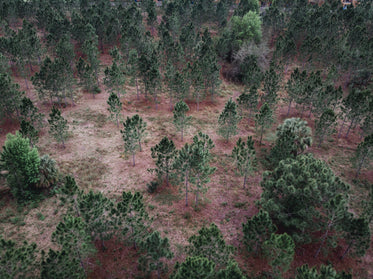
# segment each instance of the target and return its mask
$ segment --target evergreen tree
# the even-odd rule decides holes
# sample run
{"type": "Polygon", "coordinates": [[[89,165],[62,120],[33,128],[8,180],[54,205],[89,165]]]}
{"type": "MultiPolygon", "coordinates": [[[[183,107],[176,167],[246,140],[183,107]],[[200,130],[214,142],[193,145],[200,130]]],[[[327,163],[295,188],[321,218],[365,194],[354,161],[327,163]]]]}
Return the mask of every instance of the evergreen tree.
{"type": "Polygon", "coordinates": [[[36,148],[31,148],[29,144],[29,140],[24,138],[17,131],[15,135],[8,134],[5,143],[3,147],[3,151],[0,155],[0,162],[3,169],[7,171],[6,177],[7,183],[11,189],[12,194],[20,201],[24,201],[30,198],[30,196],[32,189],[39,180],[39,172],[40,160],[38,152],[36,148]]]}
{"type": "Polygon", "coordinates": [[[305,89],[305,83],[307,76],[307,75],[306,71],[300,71],[297,67],[292,73],[289,80],[288,81],[286,86],[287,92],[287,97],[284,99],[289,103],[287,115],[288,116],[290,112],[292,102],[298,100],[298,96],[300,96],[305,89]]]}
{"type": "Polygon", "coordinates": [[[267,211],[260,210],[258,214],[254,215],[251,219],[248,219],[246,223],[242,223],[243,228],[244,242],[249,252],[254,252],[255,255],[262,251],[262,247],[265,241],[269,240],[272,233],[274,233],[277,229],[275,225],[273,225],[272,221],[267,211]]]}
{"type": "Polygon", "coordinates": [[[114,60],[111,67],[107,67],[104,72],[105,74],[104,83],[111,91],[112,92],[116,92],[118,98],[123,94],[126,92],[123,90],[123,86],[125,83],[125,77],[119,66],[117,64],[115,60],[114,60]]]}
{"type": "Polygon", "coordinates": [[[67,138],[68,134],[68,129],[67,120],[63,118],[60,111],[55,107],[53,107],[51,112],[49,115],[50,119],[48,119],[48,122],[50,126],[50,130],[49,131],[52,136],[56,139],[58,143],[62,142],[62,145],[64,149],[65,147],[65,142],[67,138]]]}
{"type": "Polygon", "coordinates": [[[31,147],[32,146],[34,146],[38,141],[38,132],[35,128],[30,122],[23,120],[22,120],[20,125],[20,129],[19,131],[22,136],[29,139],[31,147]]]}
{"type": "Polygon", "coordinates": [[[247,177],[252,171],[253,170],[256,159],[255,154],[254,143],[251,136],[249,136],[246,143],[240,137],[232,151],[232,157],[234,158],[236,166],[240,174],[240,175],[244,176],[243,188],[245,189],[246,187],[247,177]]]}
{"type": "Polygon", "coordinates": [[[132,117],[132,124],[135,130],[136,136],[136,137],[138,140],[139,151],[142,152],[141,141],[145,136],[145,131],[147,124],[138,114],[137,114],[132,117]]]}
{"type": "Polygon", "coordinates": [[[238,106],[238,110],[239,108],[241,118],[247,117],[249,125],[250,121],[253,112],[255,113],[257,110],[258,101],[258,97],[257,88],[254,86],[252,86],[249,91],[248,94],[246,91],[241,94],[240,95],[237,100],[238,106]]]}
{"type": "Polygon", "coordinates": [[[225,138],[228,143],[229,139],[229,138],[237,134],[237,125],[240,119],[240,118],[237,112],[237,104],[231,99],[229,99],[227,103],[225,105],[224,109],[220,115],[219,116],[218,122],[219,124],[219,128],[218,133],[225,138]]]}
{"type": "Polygon", "coordinates": [[[259,145],[261,145],[262,141],[263,133],[265,128],[269,128],[273,122],[272,111],[267,103],[264,103],[261,107],[259,111],[255,116],[256,127],[261,126],[260,135],[260,140],[259,145]]]}
{"type": "Polygon", "coordinates": [[[138,77],[139,77],[138,54],[136,50],[135,49],[131,49],[129,52],[129,55],[127,63],[127,73],[135,82],[136,88],[137,98],[139,101],[139,90],[138,77]]]}
{"type": "Polygon", "coordinates": [[[286,233],[282,234],[273,234],[272,232],[270,239],[264,243],[266,256],[273,271],[277,276],[287,271],[289,268],[294,258],[295,246],[293,239],[286,233]]]}
{"type": "Polygon", "coordinates": [[[78,61],[76,66],[79,79],[80,79],[80,84],[84,86],[85,89],[92,92],[94,98],[95,94],[100,93],[100,89],[97,87],[93,69],[81,56],[78,61]]]}
{"type": "Polygon", "coordinates": [[[175,273],[170,277],[173,279],[188,279],[192,278],[199,279],[207,279],[214,278],[215,270],[215,264],[211,261],[204,257],[197,256],[193,257],[188,257],[183,263],[179,264],[178,261],[175,267],[175,273]]]}
{"type": "Polygon", "coordinates": [[[277,101],[277,92],[279,91],[280,87],[280,75],[276,73],[275,68],[275,66],[272,61],[269,69],[265,72],[264,76],[263,85],[265,94],[262,97],[262,101],[263,103],[267,103],[272,108],[276,105],[277,101]]]}
{"type": "Polygon", "coordinates": [[[131,118],[127,117],[126,121],[124,122],[123,123],[124,129],[119,131],[121,132],[125,147],[125,151],[131,153],[132,153],[133,165],[134,167],[135,165],[135,157],[136,151],[139,147],[139,143],[140,139],[138,135],[135,119],[133,117],[131,118]]]}
{"type": "Polygon", "coordinates": [[[194,235],[188,239],[190,244],[188,248],[189,255],[196,257],[204,257],[213,262],[218,266],[225,266],[232,255],[234,249],[233,246],[227,245],[224,240],[222,233],[213,222],[209,227],[203,227],[198,231],[198,235],[194,235]]]}
{"type": "Polygon", "coordinates": [[[178,173],[182,180],[186,181],[185,182],[185,196],[186,206],[188,206],[188,197],[190,179],[193,163],[193,146],[187,143],[181,148],[183,149],[179,150],[174,164],[174,168],[178,173]]]}
{"type": "Polygon", "coordinates": [[[297,268],[297,271],[295,279],[320,279],[324,278],[337,279],[352,279],[351,275],[344,272],[338,273],[330,266],[321,265],[319,273],[316,268],[317,267],[309,268],[307,264],[297,268]]]}
{"type": "Polygon", "coordinates": [[[104,251],[106,248],[103,241],[109,240],[113,237],[114,231],[115,221],[113,217],[112,212],[114,205],[112,201],[104,196],[101,192],[95,193],[91,190],[86,194],[78,195],[77,206],[79,210],[80,215],[85,222],[86,226],[86,231],[89,232],[94,241],[96,239],[100,240],[102,248],[104,251]]]}
{"type": "MultiPolygon", "coordinates": [[[[57,225],[56,230],[52,235],[52,242],[59,245],[61,248],[61,252],[64,251],[70,256],[68,257],[60,257],[59,260],[67,260],[67,262],[59,262],[59,265],[61,265],[69,267],[69,270],[74,270],[74,274],[77,274],[75,278],[82,278],[83,276],[87,277],[87,272],[90,267],[86,261],[87,257],[95,253],[95,250],[90,236],[86,229],[86,225],[85,224],[80,217],[74,217],[70,215],[66,215],[61,222],[57,225]],[[72,268],[71,266],[72,264],[76,265],[72,268]]],[[[48,255],[53,256],[52,251],[48,255]]]]}
{"type": "Polygon", "coordinates": [[[145,255],[141,256],[139,260],[139,264],[140,270],[144,271],[150,274],[153,270],[157,272],[157,279],[161,278],[161,272],[167,271],[166,267],[162,259],[170,259],[173,257],[173,253],[171,252],[168,238],[161,239],[160,232],[156,231],[151,234],[143,241],[140,244],[145,251],[145,255]]]}
{"type": "Polygon", "coordinates": [[[94,73],[94,74],[96,81],[97,86],[99,89],[99,77],[98,79],[100,62],[99,57],[99,52],[98,47],[97,36],[92,36],[92,37],[84,41],[82,48],[83,52],[87,56],[87,60],[94,73]]]}
{"type": "Polygon", "coordinates": [[[302,120],[299,118],[288,118],[290,119],[285,119],[283,123],[279,125],[276,131],[276,139],[275,146],[271,150],[268,159],[273,167],[276,167],[281,160],[288,158],[295,158],[299,155],[303,153],[307,148],[311,146],[312,142],[311,129],[307,126],[307,122],[302,120]]]}
{"type": "Polygon", "coordinates": [[[17,245],[14,241],[10,240],[7,241],[0,236],[0,278],[6,279],[21,278],[35,278],[36,274],[35,273],[37,269],[37,262],[36,257],[37,247],[35,243],[29,244],[25,242],[21,245],[17,245]]]}
{"type": "Polygon", "coordinates": [[[29,98],[25,97],[23,97],[21,101],[20,108],[19,107],[20,113],[20,118],[21,122],[24,121],[28,122],[37,129],[41,128],[44,115],[40,113],[38,113],[38,109],[29,98]]]}
{"type": "Polygon", "coordinates": [[[353,159],[357,169],[356,172],[355,177],[356,179],[359,175],[361,170],[364,166],[369,166],[371,160],[373,156],[373,134],[370,135],[364,138],[364,141],[359,144],[356,151],[355,155],[353,159]]]}
{"type": "Polygon", "coordinates": [[[108,110],[110,113],[110,117],[114,120],[116,121],[118,129],[119,127],[119,122],[122,105],[122,104],[120,101],[120,100],[116,94],[112,92],[110,95],[108,100],[107,103],[109,106],[108,110]]]}
{"type": "Polygon", "coordinates": [[[318,149],[321,145],[324,140],[325,136],[327,136],[335,132],[336,121],[337,117],[332,109],[326,109],[321,115],[319,119],[315,121],[315,130],[316,134],[319,139],[318,149]]]}
{"type": "Polygon", "coordinates": [[[173,113],[174,119],[173,117],[173,122],[175,126],[178,131],[181,131],[181,141],[183,141],[184,130],[190,125],[191,117],[192,116],[187,116],[186,114],[189,110],[189,108],[187,104],[183,101],[179,101],[177,104],[176,102],[173,113]]]}
{"type": "Polygon", "coordinates": [[[296,159],[288,159],[281,161],[273,172],[268,172],[264,174],[262,183],[263,191],[261,201],[262,208],[267,211],[275,222],[283,227],[286,232],[290,233],[296,243],[306,243],[311,241],[311,233],[327,227],[327,219],[323,218],[326,214],[327,210],[326,206],[332,199],[341,194],[343,198],[347,200],[346,193],[350,187],[335,176],[330,168],[322,161],[313,158],[311,154],[307,154],[296,157],[296,159]],[[288,213],[291,213],[292,218],[288,218],[288,213]]]}
{"type": "Polygon", "coordinates": [[[133,243],[134,248],[137,249],[137,244],[145,239],[149,235],[148,231],[151,220],[146,212],[142,194],[138,192],[132,193],[123,191],[122,195],[122,199],[118,202],[116,207],[113,212],[117,218],[117,231],[119,231],[121,235],[127,243],[133,243]]]}
{"type": "Polygon", "coordinates": [[[243,273],[239,267],[236,261],[232,260],[229,260],[226,268],[224,269],[220,269],[216,274],[216,278],[219,279],[245,279],[247,278],[243,273]]]}
{"type": "Polygon", "coordinates": [[[155,163],[157,168],[153,170],[157,173],[159,180],[162,176],[166,175],[166,180],[168,186],[169,183],[169,177],[174,165],[174,161],[176,157],[177,151],[176,153],[176,148],[174,142],[166,137],[164,137],[158,144],[151,148],[151,157],[157,161],[155,163]]]}
{"type": "Polygon", "coordinates": [[[371,236],[368,219],[364,218],[356,218],[351,214],[347,219],[344,225],[344,230],[345,232],[344,237],[348,243],[347,247],[341,256],[342,260],[347,254],[351,252],[355,256],[360,256],[358,257],[364,256],[367,250],[369,249],[371,240],[371,236]]]}
{"type": "Polygon", "coordinates": [[[19,91],[19,85],[12,82],[11,78],[8,74],[4,73],[0,73],[0,115],[1,119],[10,118],[14,117],[14,113],[17,113],[17,116],[19,116],[19,107],[21,103],[21,98],[24,93],[19,91]]]}

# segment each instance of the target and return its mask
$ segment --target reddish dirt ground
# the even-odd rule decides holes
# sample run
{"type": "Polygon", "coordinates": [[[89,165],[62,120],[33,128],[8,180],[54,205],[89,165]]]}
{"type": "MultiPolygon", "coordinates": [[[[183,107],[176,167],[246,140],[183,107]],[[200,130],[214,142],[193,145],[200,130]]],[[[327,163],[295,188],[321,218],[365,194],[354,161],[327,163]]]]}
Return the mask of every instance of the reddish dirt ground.
{"type": "MultiPolygon", "coordinates": [[[[270,270],[265,261],[248,256],[242,245],[242,223],[257,212],[256,202],[260,197],[261,191],[260,182],[263,169],[259,168],[248,180],[248,189],[242,189],[242,178],[235,174],[229,155],[238,138],[252,135],[256,140],[255,146],[258,156],[262,156],[261,149],[271,146],[276,127],[286,117],[287,105],[282,103],[276,111],[277,121],[264,135],[264,144],[259,147],[253,120],[249,126],[244,119],[239,126],[239,134],[226,143],[216,132],[217,119],[229,97],[237,98],[243,88],[223,82],[222,87],[226,93],[215,98],[214,102],[208,101],[202,102],[198,113],[194,102],[188,101],[193,119],[192,127],[185,132],[184,142],[180,142],[180,136],[172,124],[172,114],[169,110],[169,99],[161,96],[157,110],[153,103],[142,96],[140,100],[136,99],[135,87],[126,86],[127,94],[122,98],[123,106],[123,117],[131,116],[137,113],[147,122],[147,134],[143,144],[143,151],[136,154],[136,166],[132,167],[131,158],[124,154],[123,144],[119,130],[113,122],[105,120],[109,115],[106,102],[109,95],[100,78],[102,92],[93,98],[91,94],[81,94],[76,107],[69,106],[62,109],[63,115],[69,122],[71,135],[64,150],[48,134],[47,126],[42,130],[39,150],[41,154],[49,153],[56,160],[64,172],[72,173],[82,185],[85,179],[91,179],[90,175],[100,167],[102,174],[92,178],[92,182],[85,184],[84,190],[91,189],[102,192],[109,197],[117,199],[124,190],[142,192],[149,209],[149,213],[154,219],[153,227],[169,238],[175,257],[170,263],[171,268],[176,261],[181,261],[186,257],[182,247],[188,244],[187,239],[198,231],[202,225],[208,225],[213,222],[219,227],[228,243],[237,247],[237,260],[242,268],[249,274],[258,274],[264,270],[270,270]],[[192,137],[200,130],[209,135],[215,144],[213,151],[212,165],[218,168],[216,173],[212,176],[208,191],[202,199],[198,210],[193,209],[194,193],[189,194],[189,207],[185,206],[183,186],[164,186],[153,194],[147,194],[145,185],[155,178],[146,170],[155,166],[150,154],[150,149],[164,136],[168,136],[175,141],[177,148],[181,148],[186,142],[190,142],[192,137]],[[89,172],[82,177],[83,170],[78,167],[88,160],[96,165],[87,167],[89,172]],[[94,119],[94,115],[103,115],[104,119],[101,124],[94,119]]],[[[103,252],[99,249],[97,257],[90,262],[98,261],[100,265],[95,265],[89,278],[133,278],[138,274],[136,262],[138,258],[137,251],[114,241],[105,242],[109,249],[103,252]]],[[[338,270],[352,271],[357,278],[373,277],[372,258],[373,252],[371,248],[365,257],[357,260],[347,257],[344,261],[337,260],[343,248],[339,246],[326,257],[312,258],[317,245],[310,245],[298,249],[292,266],[288,274],[292,274],[297,266],[308,262],[309,266],[331,263],[338,270]]],[[[320,149],[313,146],[307,151],[329,163],[337,175],[341,175],[347,182],[351,182],[354,170],[347,158],[355,151],[359,138],[357,131],[353,131],[348,139],[332,137],[332,141],[326,141],[320,149]]],[[[45,232],[40,232],[37,226],[32,229],[39,232],[26,237],[30,241],[43,242],[42,248],[49,246],[48,240],[58,221],[58,215],[45,232]]],[[[16,122],[6,122],[1,126],[0,145],[4,143],[6,134],[15,132],[19,127],[16,122]]],[[[363,171],[360,178],[373,183],[373,169],[363,171]]],[[[106,53],[101,56],[102,66],[110,65],[112,59],[106,53]]],[[[37,103],[42,112],[47,116],[52,105],[37,103]]],[[[26,94],[36,102],[37,97],[32,85],[26,94]]],[[[22,90],[26,90],[22,78],[15,78],[22,90]]],[[[297,111],[293,107],[290,117],[298,117],[297,111]]],[[[313,129],[315,121],[306,119],[313,129]]],[[[33,223],[32,218],[27,223],[33,223]]]]}

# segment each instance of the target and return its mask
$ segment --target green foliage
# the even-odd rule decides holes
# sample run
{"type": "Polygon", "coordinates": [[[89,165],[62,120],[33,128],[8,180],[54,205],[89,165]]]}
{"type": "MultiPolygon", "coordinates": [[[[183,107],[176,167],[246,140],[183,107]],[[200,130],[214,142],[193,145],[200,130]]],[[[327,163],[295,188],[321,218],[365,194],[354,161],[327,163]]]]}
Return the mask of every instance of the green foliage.
{"type": "Polygon", "coordinates": [[[264,250],[269,263],[273,271],[276,275],[280,275],[288,270],[294,258],[295,246],[293,239],[286,233],[280,234],[276,234],[272,233],[270,239],[264,243],[264,250]]]}
{"type": "Polygon", "coordinates": [[[252,40],[258,43],[261,39],[262,35],[261,28],[261,19],[258,13],[250,11],[241,17],[239,16],[233,16],[230,21],[232,36],[233,41],[234,39],[234,44],[238,46],[238,47],[242,46],[244,42],[250,41],[252,40]]]}
{"type": "MultiPolygon", "coordinates": [[[[56,230],[52,235],[52,242],[59,245],[61,249],[61,254],[57,252],[57,253],[49,252],[50,257],[49,261],[58,260],[60,266],[66,267],[66,270],[73,270],[77,279],[87,275],[87,270],[90,268],[88,262],[86,262],[88,256],[94,255],[95,251],[91,237],[88,232],[86,225],[80,217],[75,217],[70,215],[66,215],[61,222],[57,225],[56,230]],[[69,257],[64,256],[63,252],[69,255],[69,257]]],[[[44,273],[49,274],[55,272],[49,269],[55,268],[50,263],[45,266],[44,273]]]]}
{"type": "Polygon", "coordinates": [[[118,95],[112,92],[109,97],[107,103],[109,106],[108,110],[110,113],[110,117],[114,120],[116,121],[118,129],[119,127],[119,121],[122,105],[119,98],[118,99],[118,95]]]}
{"type": "Polygon", "coordinates": [[[229,260],[226,268],[224,269],[220,269],[216,274],[216,278],[219,279],[246,279],[247,277],[243,274],[236,261],[232,260],[229,260]]]}
{"type": "Polygon", "coordinates": [[[131,241],[136,249],[137,243],[145,239],[148,234],[147,230],[151,221],[145,209],[142,193],[136,192],[133,194],[129,192],[122,192],[122,199],[117,203],[116,208],[114,208],[113,212],[117,217],[117,229],[126,242],[131,243],[131,241]]]}
{"type": "Polygon", "coordinates": [[[192,116],[187,116],[186,114],[189,110],[189,108],[187,104],[183,101],[178,101],[180,102],[176,103],[173,112],[173,122],[175,126],[178,131],[181,131],[181,141],[183,141],[184,130],[190,125],[191,117],[192,116]]]}
{"type": "Polygon", "coordinates": [[[175,266],[175,273],[170,277],[173,279],[188,279],[192,278],[199,279],[207,279],[214,278],[215,271],[214,270],[215,266],[214,262],[211,261],[204,257],[196,256],[194,257],[189,257],[181,264],[177,263],[175,266]]]}
{"type": "Polygon", "coordinates": [[[334,270],[332,266],[328,266],[322,265],[321,266],[318,273],[316,268],[317,267],[309,268],[307,264],[297,268],[297,271],[295,279],[322,279],[326,278],[335,279],[352,279],[351,275],[344,272],[338,273],[334,270]]]}
{"type": "Polygon", "coordinates": [[[356,179],[359,175],[361,170],[364,166],[369,166],[371,159],[372,161],[373,153],[373,134],[368,135],[370,136],[365,137],[363,142],[361,142],[358,146],[354,157],[353,160],[356,166],[356,172],[355,177],[356,179]]]}
{"type": "Polygon", "coordinates": [[[83,85],[86,90],[91,91],[93,95],[100,92],[100,90],[96,83],[93,69],[81,56],[78,61],[76,66],[77,70],[77,73],[80,80],[80,84],[83,85]]]}
{"type": "Polygon", "coordinates": [[[0,161],[3,169],[7,171],[6,178],[9,186],[14,196],[20,201],[24,201],[29,199],[35,184],[39,182],[40,178],[39,173],[40,160],[38,152],[36,148],[31,148],[29,144],[29,140],[24,138],[17,131],[15,135],[8,134],[1,154],[0,161]]]}
{"type": "Polygon", "coordinates": [[[37,247],[35,243],[29,244],[25,241],[22,245],[18,245],[14,242],[10,240],[7,241],[0,236],[0,278],[6,279],[23,278],[34,278],[37,267],[37,262],[36,257],[37,247]]]}
{"type": "Polygon", "coordinates": [[[24,93],[19,91],[19,85],[12,82],[11,77],[6,73],[0,73],[0,119],[10,118],[14,117],[14,113],[19,114],[19,107],[21,103],[21,98],[24,93]]]}
{"type": "Polygon", "coordinates": [[[288,158],[295,158],[299,155],[303,153],[307,148],[311,146],[312,142],[312,135],[310,127],[307,126],[307,122],[298,118],[288,118],[290,119],[285,119],[283,123],[279,125],[276,131],[276,139],[275,146],[271,150],[268,159],[270,162],[272,167],[276,167],[281,160],[288,158]]]}
{"type": "Polygon", "coordinates": [[[280,84],[281,76],[277,73],[276,72],[276,65],[274,65],[272,61],[270,67],[264,74],[263,87],[263,89],[265,93],[262,97],[262,101],[263,103],[267,103],[269,106],[273,108],[277,103],[277,92],[278,92],[280,88],[280,84]]]}
{"type": "Polygon", "coordinates": [[[94,193],[93,191],[89,191],[89,193],[85,194],[79,195],[77,201],[77,207],[80,213],[79,215],[84,219],[86,225],[86,229],[94,239],[99,239],[101,242],[103,250],[105,249],[104,240],[110,240],[114,233],[115,219],[112,214],[114,206],[113,202],[107,198],[100,192],[94,193]]]}
{"type": "Polygon", "coordinates": [[[237,9],[235,11],[234,15],[238,16],[242,16],[246,14],[250,11],[254,12],[258,14],[259,14],[259,1],[257,0],[242,0],[244,1],[240,1],[240,2],[237,9]]]}
{"type": "MultiPolygon", "coordinates": [[[[345,219],[345,223],[343,224],[344,228],[344,238],[348,244],[348,245],[343,254],[340,259],[342,259],[349,253],[356,257],[360,257],[364,256],[366,252],[369,248],[371,243],[371,234],[369,226],[369,219],[362,217],[356,218],[351,213],[349,217],[345,219]]],[[[372,218],[369,215],[368,218],[372,218]]]]}
{"type": "Polygon", "coordinates": [[[226,245],[222,234],[218,227],[213,223],[208,227],[203,227],[198,231],[198,235],[194,235],[188,239],[190,245],[187,249],[189,255],[197,257],[204,257],[213,262],[218,266],[226,266],[226,265],[231,257],[234,250],[233,246],[226,245]]]}
{"type": "Polygon", "coordinates": [[[274,120],[273,119],[272,113],[273,113],[270,107],[267,103],[264,103],[261,107],[259,111],[255,116],[255,119],[256,127],[260,126],[261,127],[260,136],[260,141],[259,143],[261,146],[263,134],[265,128],[269,128],[272,124],[274,120]]]}
{"type": "Polygon", "coordinates": [[[272,233],[275,233],[277,229],[275,225],[273,225],[272,221],[267,211],[260,210],[258,214],[254,215],[252,218],[247,220],[247,222],[242,224],[243,228],[243,240],[249,252],[254,252],[255,255],[258,255],[259,252],[261,252],[263,243],[269,239],[272,233]]]}
{"type": "Polygon", "coordinates": [[[161,272],[167,271],[166,267],[162,259],[172,259],[173,255],[170,249],[170,246],[168,238],[162,239],[159,232],[155,231],[144,239],[139,245],[144,249],[146,254],[140,257],[139,262],[140,271],[141,270],[147,273],[151,273],[153,271],[157,271],[157,277],[161,279],[161,272]]]}
{"type": "Polygon", "coordinates": [[[174,161],[176,157],[176,148],[174,142],[166,137],[164,137],[158,144],[151,148],[151,157],[157,161],[155,163],[157,168],[153,170],[157,173],[159,179],[165,175],[167,184],[168,186],[169,181],[169,177],[171,172],[173,169],[174,161]]]}
{"type": "Polygon", "coordinates": [[[44,155],[40,157],[39,175],[40,179],[38,183],[36,185],[37,188],[48,188],[54,185],[57,181],[58,177],[58,173],[59,173],[56,161],[53,159],[48,155],[44,155]]]}
{"type": "Polygon", "coordinates": [[[125,77],[119,66],[117,64],[115,60],[114,60],[111,67],[107,67],[104,72],[105,74],[104,83],[111,91],[112,92],[116,92],[117,96],[119,97],[120,95],[125,93],[126,92],[122,89],[125,83],[125,77]]]}
{"type": "Polygon", "coordinates": [[[232,156],[235,160],[235,164],[240,174],[240,175],[244,176],[244,180],[243,187],[245,190],[247,177],[254,168],[254,165],[256,161],[255,151],[254,147],[254,143],[251,136],[249,136],[246,143],[240,137],[232,151],[232,156]]]}
{"type": "Polygon", "coordinates": [[[267,211],[275,222],[283,227],[293,238],[296,243],[306,243],[311,241],[311,232],[318,231],[326,225],[323,217],[326,210],[326,206],[332,199],[340,194],[345,197],[349,187],[337,177],[333,173],[331,169],[323,161],[315,159],[312,155],[307,154],[299,156],[295,159],[288,159],[281,161],[273,172],[267,172],[263,175],[263,179],[262,183],[263,191],[260,202],[263,209],[267,211]],[[288,217],[291,212],[291,218],[288,217]]]}
{"type": "Polygon", "coordinates": [[[229,138],[237,134],[237,126],[240,119],[240,118],[237,111],[237,104],[231,99],[229,99],[227,103],[225,105],[224,109],[220,115],[219,116],[218,122],[219,126],[218,133],[225,138],[228,143],[229,139],[229,138]]]}
{"type": "Polygon", "coordinates": [[[50,114],[49,115],[50,119],[48,119],[48,122],[50,126],[49,133],[56,139],[58,143],[62,142],[62,145],[64,149],[65,147],[65,142],[67,138],[68,134],[68,129],[67,120],[63,118],[60,111],[55,107],[53,107],[50,114]]]}
{"type": "Polygon", "coordinates": [[[254,113],[257,111],[258,99],[258,94],[256,86],[252,86],[249,91],[248,94],[246,91],[241,94],[237,99],[238,107],[240,114],[241,118],[246,117],[247,117],[249,124],[253,111],[254,113]]]}
{"type": "Polygon", "coordinates": [[[318,136],[319,142],[318,147],[320,147],[326,135],[327,136],[332,134],[337,130],[335,129],[337,122],[336,124],[337,116],[332,109],[326,109],[321,115],[319,119],[315,121],[315,131],[317,138],[318,136]]]}
{"type": "Polygon", "coordinates": [[[38,141],[38,131],[34,128],[36,127],[32,126],[30,122],[23,120],[22,120],[20,125],[20,129],[19,131],[22,136],[29,139],[31,146],[34,146],[38,141]]]}

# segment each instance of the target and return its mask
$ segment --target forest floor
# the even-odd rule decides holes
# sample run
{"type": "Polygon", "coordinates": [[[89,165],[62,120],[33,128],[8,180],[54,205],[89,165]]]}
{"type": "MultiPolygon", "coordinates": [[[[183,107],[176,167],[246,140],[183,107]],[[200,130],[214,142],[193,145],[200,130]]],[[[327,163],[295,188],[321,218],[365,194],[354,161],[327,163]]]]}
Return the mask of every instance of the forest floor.
{"type": "MultiPolygon", "coordinates": [[[[203,226],[215,223],[222,232],[228,244],[234,245],[237,249],[236,258],[241,268],[251,275],[257,275],[264,270],[270,270],[265,261],[249,257],[242,245],[242,223],[257,212],[256,201],[260,200],[261,190],[260,184],[264,170],[261,164],[248,180],[248,189],[243,189],[243,178],[236,174],[230,154],[238,138],[252,135],[255,140],[255,146],[259,161],[263,160],[266,150],[274,144],[276,127],[286,118],[287,105],[280,101],[276,114],[276,123],[265,132],[263,144],[259,147],[253,119],[248,123],[247,119],[242,120],[239,126],[239,133],[227,142],[217,134],[217,120],[228,98],[236,99],[243,90],[241,86],[223,81],[214,100],[207,100],[202,103],[198,112],[195,103],[189,102],[190,114],[193,118],[191,127],[185,132],[183,143],[172,123],[172,113],[169,108],[169,100],[162,96],[157,109],[154,104],[142,95],[137,100],[136,89],[132,86],[127,86],[126,93],[122,98],[123,105],[122,114],[123,119],[138,113],[147,123],[147,134],[143,142],[143,151],[136,153],[136,165],[132,167],[132,159],[124,153],[124,147],[119,128],[110,120],[106,102],[110,93],[101,85],[102,92],[94,97],[90,94],[81,92],[76,104],[62,109],[63,115],[68,121],[70,134],[64,150],[48,133],[47,124],[42,130],[38,145],[39,155],[48,154],[57,161],[60,171],[65,174],[72,174],[81,188],[85,191],[92,190],[101,192],[112,199],[119,199],[123,191],[138,191],[143,194],[149,214],[154,218],[153,227],[169,238],[175,256],[170,263],[170,267],[178,261],[182,261],[185,257],[184,247],[188,244],[188,238],[196,233],[203,226]],[[155,167],[150,148],[154,146],[166,135],[173,140],[179,149],[199,131],[208,134],[214,142],[212,165],[217,168],[198,207],[194,208],[194,195],[190,194],[189,207],[185,206],[183,185],[163,185],[154,194],[149,194],[146,189],[146,184],[154,180],[155,176],[147,170],[155,167]]],[[[37,243],[40,250],[52,248],[51,235],[65,210],[53,196],[25,207],[18,207],[4,186],[0,185],[0,232],[6,239],[25,240],[37,243]]],[[[354,173],[350,160],[361,140],[357,130],[352,132],[348,139],[334,135],[319,148],[315,145],[307,150],[328,163],[337,175],[352,185],[352,190],[350,203],[351,209],[357,213],[361,212],[361,201],[367,197],[368,184],[373,182],[373,168],[363,170],[359,182],[353,181],[354,173]]],[[[352,272],[355,278],[373,278],[373,249],[369,250],[365,257],[359,259],[347,258],[341,262],[338,258],[344,248],[339,246],[326,256],[321,255],[318,259],[312,258],[318,245],[310,245],[298,249],[292,266],[288,274],[292,274],[297,266],[307,263],[311,266],[332,263],[336,269],[352,272]]],[[[102,264],[95,266],[91,278],[131,278],[138,275],[136,264],[138,255],[137,251],[108,240],[106,252],[99,251],[96,259],[102,264]]],[[[14,133],[18,128],[17,124],[5,123],[1,128],[0,145],[4,144],[6,133],[14,133]]],[[[42,112],[48,117],[51,105],[39,105],[42,112]]],[[[103,54],[101,63],[106,66],[110,64],[110,56],[103,54]]],[[[36,102],[36,96],[31,85],[27,94],[36,102]]],[[[23,79],[15,78],[24,91],[25,87],[23,79]]],[[[293,107],[289,117],[300,117],[293,107]]],[[[305,117],[312,129],[315,120],[305,117]]]]}

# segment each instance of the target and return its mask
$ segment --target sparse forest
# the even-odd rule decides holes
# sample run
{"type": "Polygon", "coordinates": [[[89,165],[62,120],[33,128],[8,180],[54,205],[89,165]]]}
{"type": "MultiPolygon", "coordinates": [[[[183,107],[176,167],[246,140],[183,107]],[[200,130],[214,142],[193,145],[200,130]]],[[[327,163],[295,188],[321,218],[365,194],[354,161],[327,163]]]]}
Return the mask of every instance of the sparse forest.
{"type": "Polygon", "coordinates": [[[317,278],[324,279],[373,278],[373,167],[373,2],[369,0],[350,1],[342,0],[140,0],[1,0],[0,5],[0,194],[0,278],[67,278],[141,278],[202,279],[317,278]]]}

